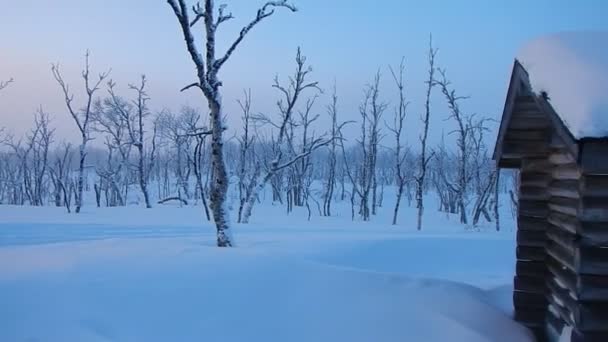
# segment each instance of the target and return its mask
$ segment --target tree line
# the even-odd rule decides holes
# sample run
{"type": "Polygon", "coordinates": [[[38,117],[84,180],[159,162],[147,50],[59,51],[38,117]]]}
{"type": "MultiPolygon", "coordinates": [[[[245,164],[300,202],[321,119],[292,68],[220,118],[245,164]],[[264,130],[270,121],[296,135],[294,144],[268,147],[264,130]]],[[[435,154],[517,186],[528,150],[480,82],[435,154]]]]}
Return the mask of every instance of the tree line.
{"type": "MultiPolygon", "coordinates": [[[[189,8],[184,0],[167,0],[180,28],[187,52],[196,68],[196,81],[180,90],[199,89],[209,105],[206,113],[186,106],[177,111],[151,110],[145,75],[132,84],[119,85],[111,79],[111,70],[93,75],[87,51],[82,76],[85,98],[76,99],[58,64],[52,65],[51,72],[80,138],[78,144],[59,142],[48,113],[41,108],[34,115],[33,128],[20,138],[0,130],[0,204],[65,207],[68,212],[80,213],[86,193],[93,193],[96,206],[127,206],[134,200],[148,208],[171,201],[186,205],[193,203],[202,206],[205,218],[216,225],[218,247],[233,246],[228,204],[232,204],[237,222],[248,223],[265,191],[270,192],[273,201],[284,205],[288,213],[296,207],[305,207],[309,215],[334,216],[333,204],[342,200],[350,203],[352,220],[370,221],[384,204],[385,188],[396,188],[392,224],[398,224],[398,214],[404,202],[417,208],[416,228],[422,230],[426,193],[436,193],[438,211],[459,215],[460,223],[475,226],[483,220],[494,222],[499,230],[499,193],[506,191],[505,181],[501,181],[485,142],[489,119],[462,111],[461,105],[467,98],[458,94],[444,69],[437,66],[437,49],[429,42],[424,108],[410,109],[406,83],[406,60],[387,70],[393,86],[388,90],[380,86],[384,73],[379,70],[364,88],[356,121],[341,120],[352,115],[340,112],[339,88],[330,85],[330,103],[320,103],[321,86],[314,78],[313,70],[300,48],[296,52],[294,73],[285,79],[275,78],[272,86],[278,95],[274,112],[258,113],[251,90],[245,90],[239,103],[242,124],[237,134],[230,136],[225,122],[219,72],[249,32],[278,9],[298,10],[286,1],[269,1],[260,8],[222,55],[216,51],[216,32],[221,25],[234,17],[222,6],[216,7],[211,0],[189,8]],[[448,119],[456,129],[446,134],[456,140],[456,148],[447,148],[444,138],[435,146],[430,145],[431,117],[435,115],[430,100],[434,93],[443,97],[449,109],[448,119]],[[192,27],[204,25],[204,43],[201,51],[192,27]],[[358,137],[349,140],[342,134],[346,126],[358,127],[358,137]],[[317,122],[323,115],[332,125],[320,132],[317,122]],[[408,128],[408,119],[421,121],[420,132],[408,128]],[[397,98],[396,104],[385,101],[389,94],[397,98]],[[414,144],[406,144],[408,136],[418,138],[414,144]],[[90,146],[93,139],[104,143],[90,146]]],[[[10,85],[10,81],[0,83],[0,91],[10,85]]]]}

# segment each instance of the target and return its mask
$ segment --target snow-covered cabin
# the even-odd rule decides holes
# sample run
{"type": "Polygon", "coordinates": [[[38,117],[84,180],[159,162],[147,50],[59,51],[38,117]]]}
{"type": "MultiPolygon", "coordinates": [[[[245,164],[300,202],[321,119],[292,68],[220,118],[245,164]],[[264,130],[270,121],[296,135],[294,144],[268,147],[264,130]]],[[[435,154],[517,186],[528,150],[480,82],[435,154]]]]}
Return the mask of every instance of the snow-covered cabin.
{"type": "Polygon", "coordinates": [[[515,310],[515,319],[534,329],[543,340],[556,341],[561,337],[574,341],[608,341],[608,32],[568,32],[543,37],[529,43],[518,55],[513,68],[494,154],[499,167],[519,169],[516,268],[513,299],[515,310]]]}

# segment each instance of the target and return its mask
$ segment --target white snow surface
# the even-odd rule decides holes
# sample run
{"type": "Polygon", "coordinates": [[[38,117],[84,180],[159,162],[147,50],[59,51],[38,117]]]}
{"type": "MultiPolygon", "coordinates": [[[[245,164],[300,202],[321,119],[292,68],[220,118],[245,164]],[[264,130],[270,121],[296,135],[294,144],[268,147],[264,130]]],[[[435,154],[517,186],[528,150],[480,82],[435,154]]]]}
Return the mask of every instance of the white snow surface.
{"type": "MultiPolygon", "coordinates": [[[[352,222],[349,215],[327,218],[315,216],[307,223],[305,210],[298,209],[288,217],[284,212],[284,206],[257,205],[250,225],[234,225],[239,247],[226,249],[215,248],[214,226],[202,220],[203,215],[199,206],[158,206],[149,210],[141,207],[109,208],[84,207],[81,215],[66,214],[62,208],[0,206],[0,341],[364,341],[533,341],[532,333],[511,319],[511,300],[515,258],[514,230],[505,213],[505,232],[496,233],[490,225],[480,231],[468,231],[453,218],[428,210],[424,232],[415,231],[415,208],[404,208],[397,227],[389,225],[391,206],[384,205],[374,223],[352,222]]],[[[335,212],[350,213],[346,203],[335,212]]]]}
{"type": "Polygon", "coordinates": [[[537,93],[546,92],[551,100],[548,100],[576,139],[608,137],[608,31],[584,31],[582,32],[566,32],[548,35],[533,40],[524,46],[517,57],[520,62],[528,72],[533,90],[537,93]]]}

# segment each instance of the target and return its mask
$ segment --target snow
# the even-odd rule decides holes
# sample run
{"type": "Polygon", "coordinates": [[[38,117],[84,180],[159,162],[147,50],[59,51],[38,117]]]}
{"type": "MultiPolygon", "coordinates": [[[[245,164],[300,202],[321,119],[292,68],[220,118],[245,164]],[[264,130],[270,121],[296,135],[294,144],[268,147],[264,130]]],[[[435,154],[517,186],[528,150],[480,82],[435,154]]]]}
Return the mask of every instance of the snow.
{"type": "Polygon", "coordinates": [[[372,223],[350,222],[350,208],[345,204],[336,205],[335,211],[347,215],[327,218],[313,216],[311,223],[306,221],[307,211],[298,209],[288,217],[283,206],[258,205],[251,224],[232,226],[239,241],[238,248],[216,248],[213,224],[202,222],[201,208],[197,206],[158,206],[149,210],[142,207],[108,208],[84,207],[80,215],[67,215],[62,208],[0,206],[0,341],[533,341],[532,333],[511,319],[512,277],[514,273],[514,233],[505,212],[506,230],[496,234],[490,226],[479,231],[470,231],[457,224],[457,218],[438,214],[429,209],[423,233],[415,231],[415,208],[403,208],[399,222],[413,222],[394,227],[390,225],[390,205],[385,205],[372,223]]]}
{"type": "Polygon", "coordinates": [[[591,31],[587,32],[565,32],[541,37],[530,42],[520,51],[517,58],[528,72],[533,90],[537,93],[546,92],[554,109],[577,139],[608,137],[608,31],[591,31]]]}

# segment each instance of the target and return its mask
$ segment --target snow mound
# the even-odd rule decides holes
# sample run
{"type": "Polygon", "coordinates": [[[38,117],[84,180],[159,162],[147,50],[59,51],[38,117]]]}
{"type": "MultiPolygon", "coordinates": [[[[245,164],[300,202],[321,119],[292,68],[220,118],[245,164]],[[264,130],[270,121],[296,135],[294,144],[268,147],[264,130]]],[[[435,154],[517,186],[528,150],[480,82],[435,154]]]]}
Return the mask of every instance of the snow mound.
{"type": "Polygon", "coordinates": [[[588,31],[586,32],[566,32],[540,37],[528,43],[519,53],[517,58],[528,72],[533,90],[537,93],[546,92],[553,107],[576,139],[608,137],[608,31],[588,31]]]}

